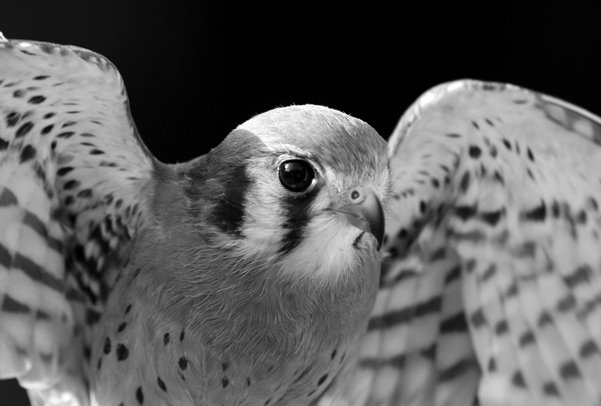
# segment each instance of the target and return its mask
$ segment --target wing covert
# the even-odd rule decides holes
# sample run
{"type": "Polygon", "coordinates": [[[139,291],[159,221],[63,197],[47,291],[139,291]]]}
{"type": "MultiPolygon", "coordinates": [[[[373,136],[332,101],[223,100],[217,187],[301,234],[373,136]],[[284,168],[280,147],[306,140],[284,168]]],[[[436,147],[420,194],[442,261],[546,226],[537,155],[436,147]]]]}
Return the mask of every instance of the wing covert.
{"type": "Polygon", "coordinates": [[[41,402],[39,394],[56,401],[48,404],[88,404],[85,358],[90,356],[87,346],[87,327],[98,319],[103,302],[127,255],[129,241],[146,218],[146,194],[152,182],[155,161],[141,141],[130,115],[128,101],[121,77],[115,67],[104,57],[82,48],[30,41],[8,40],[0,36],[0,378],[18,377],[23,386],[30,389],[32,401],[41,402]]]}

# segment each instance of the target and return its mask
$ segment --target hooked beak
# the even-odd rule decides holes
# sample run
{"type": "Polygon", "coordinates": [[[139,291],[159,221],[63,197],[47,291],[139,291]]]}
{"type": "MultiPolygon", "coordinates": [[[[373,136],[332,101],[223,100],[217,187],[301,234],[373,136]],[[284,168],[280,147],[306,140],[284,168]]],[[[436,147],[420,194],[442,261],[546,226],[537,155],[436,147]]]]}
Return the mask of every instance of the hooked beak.
{"type": "Polygon", "coordinates": [[[334,210],[346,216],[350,224],[360,229],[373,235],[377,241],[377,250],[381,248],[384,236],[385,225],[383,209],[379,200],[374,193],[368,193],[361,201],[344,206],[339,209],[334,210]]]}

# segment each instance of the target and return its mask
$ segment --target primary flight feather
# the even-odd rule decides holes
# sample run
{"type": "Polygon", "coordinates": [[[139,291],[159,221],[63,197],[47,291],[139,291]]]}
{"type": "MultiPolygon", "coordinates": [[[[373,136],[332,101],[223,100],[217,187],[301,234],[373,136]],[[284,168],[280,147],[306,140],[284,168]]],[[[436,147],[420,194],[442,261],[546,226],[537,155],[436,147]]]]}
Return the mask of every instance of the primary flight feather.
{"type": "Polygon", "coordinates": [[[161,164],[144,146],[131,119],[122,80],[114,66],[102,56],[77,47],[1,39],[0,48],[0,378],[17,377],[36,405],[446,405],[597,404],[601,397],[595,381],[600,372],[597,283],[601,256],[598,252],[598,146],[601,130],[600,119],[565,102],[512,86],[471,81],[451,82],[426,92],[405,114],[387,145],[369,125],[336,110],[310,105],[279,108],[256,116],[234,129],[215,149],[191,162],[173,165],[161,164]]]}

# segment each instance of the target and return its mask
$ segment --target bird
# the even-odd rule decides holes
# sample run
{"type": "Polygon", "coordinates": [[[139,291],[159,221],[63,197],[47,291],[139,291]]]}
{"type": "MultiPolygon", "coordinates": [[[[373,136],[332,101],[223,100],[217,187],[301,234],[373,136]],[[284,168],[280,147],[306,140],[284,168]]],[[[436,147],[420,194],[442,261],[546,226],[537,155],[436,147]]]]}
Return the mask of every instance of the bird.
{"type": "Polygon", "coordinates": [[[379,270],[379,251],[384,231],[383,205],[388,192],[387,143],[367,123],[332,109],[314,105],[281,107],[255,116],[232,130],[215,149],[189,162],[169,165],[157,161],[143,144],[132,121],[123,82],[116,68],[106,58],[81,48],[36,42],[3,39],[0,43],[0,106],[1,238],[0,376],[18,378],[36,405],[202,405],[309,404],[316,401],[351,363],[376,295],[379,270]]]}
{"type": "Polygon", "coordinates": [[[214,150],[190,162],[168,165],[158,161],[143,143],[133,123],[123,82],[114,65],[101,55],[78,47],[1,38],[0,45],[0,304],[0,378],[17,377],[35,405],[317,405],[321,406],[420,405],[596,405],[601,397],[596,381],[601,367],[599,320],[599,186],[601,119],[584,109],[539,92],[504,83],[464,79],[442,84],[424,92],[404,113],[387,142],[365,122],[321,105],[283,106],[255,116],[234,129],[214,150]]]}

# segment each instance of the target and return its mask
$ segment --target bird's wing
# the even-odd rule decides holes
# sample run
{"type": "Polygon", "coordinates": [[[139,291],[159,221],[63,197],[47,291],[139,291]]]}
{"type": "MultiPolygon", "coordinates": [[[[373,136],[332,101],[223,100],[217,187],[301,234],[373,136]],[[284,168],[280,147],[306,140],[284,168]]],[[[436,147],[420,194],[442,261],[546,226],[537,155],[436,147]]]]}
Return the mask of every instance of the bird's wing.
{"type": "Polygon", "coordinates": [[[54,405],[70,404],[68,392],[75,396],[74,404],[86,404],[85,358],[90,356],[84,340],[86,327],[97,320],[105,297],[127,254],[128,244],[136,228],[145,220],[147,191],[152,179],[154,160],[141,142],[130,115],[127,98],[121,77],[114,66],[102,56],[81,48],[29,41],[7,40],[0,35],[0,379],[15,377],[29,390],[33,400],[54,405]]]}
{"type": "Polygon", "coordinates": [[[353,405],[594,405],[601,399],[601,351],[601,250],[598,243],[601,230],[601,119],[573,105],[539,93],[508,85],[467,80],[444,84],[427,92],[405,113],[389,142],[393,200],[388,219],[388,255],[383,269],[382,284],[351,387],[346,392],[353,405]]]}

